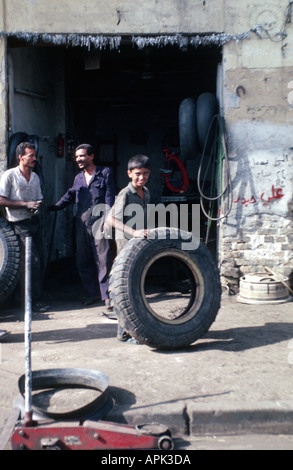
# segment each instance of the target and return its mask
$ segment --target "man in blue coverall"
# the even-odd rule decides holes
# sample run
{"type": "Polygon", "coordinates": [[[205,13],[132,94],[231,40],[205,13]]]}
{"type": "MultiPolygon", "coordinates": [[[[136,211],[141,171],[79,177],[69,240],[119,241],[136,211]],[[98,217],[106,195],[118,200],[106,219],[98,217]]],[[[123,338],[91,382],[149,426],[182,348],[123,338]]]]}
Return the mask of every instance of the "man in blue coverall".
{"type": "Polygon", "coordinates": [[[96,303],[100,297],[104,301],[107,308],[111,309],[108,290],[109,284],[109,275],[111,268],[112,261],[110,241],[103,236],[95,237],[93,233],[93,226],[98,218],[93,214],[93,210],[96,205],[103,204],[109,208],[113,205],[115,197],[115,189],[112,172],[109,168],[100,166],[95,164],[93,147],[89,144],[81,144],[76,148],[75,157],[80,171],[75,178],[73,184],[56,204],[49,207],[49,210],[60,210],[72,203],[77,204],[76,223],[76,259],[77,269],[82,283],[87,294],[87,298],[82,304],[89,305],[96,303]]]}

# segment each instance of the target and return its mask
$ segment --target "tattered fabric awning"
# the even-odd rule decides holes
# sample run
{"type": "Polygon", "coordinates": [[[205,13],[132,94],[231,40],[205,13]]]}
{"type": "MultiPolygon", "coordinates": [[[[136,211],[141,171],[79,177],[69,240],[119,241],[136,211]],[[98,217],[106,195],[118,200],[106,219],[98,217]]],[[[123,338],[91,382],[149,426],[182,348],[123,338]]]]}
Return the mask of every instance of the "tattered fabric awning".
{"type": "MultiPolygon", "coordinates": [[[[103,49],[108,47],[111,49],[118,49],[126,36],[100,35],[96,34],[87,34],[71,33],[73,34],[25,32],[18,31],[16,32],[0,32],[0,36],[20,40],[32,45],[45,45],[75,47],[85,47],[89,49],[103,49]]],[[[185,35],[181,34],[149,36],[127,36],[130,40],[132,44],[140,49],[150,46],[156,47],[177,46],[180,48],[185,48],[188,46],[196,47],[205,46],[215,46],[219,47],[231,41],[238,42],[246,39],[250,39],[250,32],[240,34],[232,35],[224,33],[214,33],[202,35],[185,35]]]]}

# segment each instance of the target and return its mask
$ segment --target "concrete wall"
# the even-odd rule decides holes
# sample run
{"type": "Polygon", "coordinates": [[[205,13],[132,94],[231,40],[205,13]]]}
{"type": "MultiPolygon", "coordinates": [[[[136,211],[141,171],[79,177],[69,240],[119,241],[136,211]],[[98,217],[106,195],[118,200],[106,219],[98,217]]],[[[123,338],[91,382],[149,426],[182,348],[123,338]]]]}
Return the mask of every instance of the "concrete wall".
{"type": "Polygon", "coordinates": [[[224,0],[208,0],[204,1],[198,0],[151,0],[143,1],[125,0],[121,1],[113,0],[104,1],[100,0],[63,0],[60,4],[58,0],[9,0],[5,2],[6,31],[48,32],[59,33],[71,33],[122,34],[163,34],[184,32],[189,33],[198,32],[223,31],[224,19],[224,0]]]}
{"type": "Polygon", "coordinates": [[[234,284],[239,277],[248,272],[263,271],[263,266],[269,266],[278,272],[288,276],[292,272],[293,246],[292,234],[293,224],[292,202],[293,174],[293,108],[290,95],[293,73],[292,27],[288,26],[283,40],[273,34],[282,30],[285,25],[281,7],[273,7],[272,1],[269,7],[262,12],[258,18],[269,18],[269,12],[274,13],[275,23],[271,25],[271,36],[260,27],[259,35],[238,45],[230,43],[224,47],[223,75],[223,108],[227,129],[230,168],[233,185],[231,206],[226,198],[222,207],[231,210],[227,219],[221,222],[220,239],[220,262],[222,274],[226,281],[234,284]]]}

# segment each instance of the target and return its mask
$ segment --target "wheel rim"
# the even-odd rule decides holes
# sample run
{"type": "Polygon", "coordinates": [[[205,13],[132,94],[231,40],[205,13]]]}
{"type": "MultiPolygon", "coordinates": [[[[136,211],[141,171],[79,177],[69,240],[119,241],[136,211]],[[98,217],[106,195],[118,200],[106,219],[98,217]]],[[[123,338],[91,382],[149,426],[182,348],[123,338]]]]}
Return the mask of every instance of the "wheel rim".
{"type": "Polygon", "coordinates": [[[143,268],[140,283],[140,289],[143,302],[149,313],[155,318],[163,323],[176,325],[185,323],[195,316],[199,310],[202,304],[204,296],[204,282],[202,274],[200,270],[192,258],[182,251],[169,249],[168,252],[161,252],[152,257],[143,268]],[[162,283],[159,279],[152,282],[152,274],[157,266],[161,266],[162,262],[167,261],[174,263],[174,269],[178,277],[178,268],[181,275],[184,271],[186,278],[182,280],[172,282],[162,279],[166,285],[166,290],[162,291],[162,283]],[[182,292],[182,286],[185,286],[185,292],[182,292]],[[166,310],[166,302],[168,307],[166,310]]]}

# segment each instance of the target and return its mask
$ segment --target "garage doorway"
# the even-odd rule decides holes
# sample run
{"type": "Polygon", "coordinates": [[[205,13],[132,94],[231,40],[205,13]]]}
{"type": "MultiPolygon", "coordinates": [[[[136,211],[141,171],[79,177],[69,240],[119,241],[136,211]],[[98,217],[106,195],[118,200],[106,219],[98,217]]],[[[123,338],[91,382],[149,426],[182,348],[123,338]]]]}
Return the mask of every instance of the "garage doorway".
{"type": "MultiPolygon", "coordinates": [[[[179,108],[183,100],[190,98],[195,100],[203,93],[217,94],[217,69],[222,60],[222,51],[220,47],[166,45],[161,47],[149,46],[140,48],[129,39],[123,38],[118,48],[89,49],[88,47],[28,46],[15,40],[9,40],[10,73],[10,131],[41,135],[40,152],[45,156],[42,162],[45,177],[44,196],[48,204],[53,203],[67,190],[76,172],[71,150],[80,143],[89,142],[94,145],[100,163],[112,167],[118,191],[129,182],[126,171],[128,158],[138,153],[150,155],[152,162],[152,171],[148,186],[152,196],[152,202],[156,204],[162,201],[162,196],[173,196],[166,189],[161,169],[167,169],[163,151],[166,147],[180,157],[179,108]],[[65,139],[64,163],[56,157],[57,136],[61,133],[65,139]],[[20,94],[22,90],[32,90],[31,96],[20,94]]],[[[55,240],[50,259],[68,257],[74,250],[74,244],[68,234],[72,233],[73,210],[65,215],[58,215],[55,240]]],[[[200,157],[199,151],[196,158],[184,162],[188,176],[191,203],[200,203],[197,187],[197,175],[200,157]]],[[[50,244],[52,222],[44,218],[44,236],[47,252],[50,244]]],[[[205,239],[208,221],[203,215],[201,221],[201,238],[205,239]]],[[[216,240],[216,224],[212,226],[209,243],[216,240]]],[[[178,204],[187,200],[175,194],[178,204]]],[[[208,184],[212,184],[207,175],[208,184]]]]}
{"type": "MultiPolygon", "coordinates": [[[[167,190],[161,170],[168,167],[162,149],[169,148],[180,158],[179,109],[183,100],[190,99],[196,100],[203,93],[217,94],[217,74],[218,66],[221,62],[221,47],[190,47],[180,48],[176,46],[153,47],[149,46],[139,49],[129,41],[124,40],[118,49],[89,51],[81,48],[68,51],[66,58],[66,72],[67,112],[69,132],[73,135],[77,143],[90,141],[95,146],[100,163],[112,166],[118,191],[128,183],[126,171],[128,159],[137,153],[148,154],[152,160],[152,172],[148,185],[154,203],[189,201],[199,203],[199,193],[197,187],[197,174],[202,151],[198,149],[195,158],[184,161],[188,177],[188,197],[182,197],[177,193],[173,193],[167,190]]],[[[201,234],[205,238],[208,221],[203,216],[201,234]]],[[[213,239],[216,234],[211,232],[213,239]]]]}

